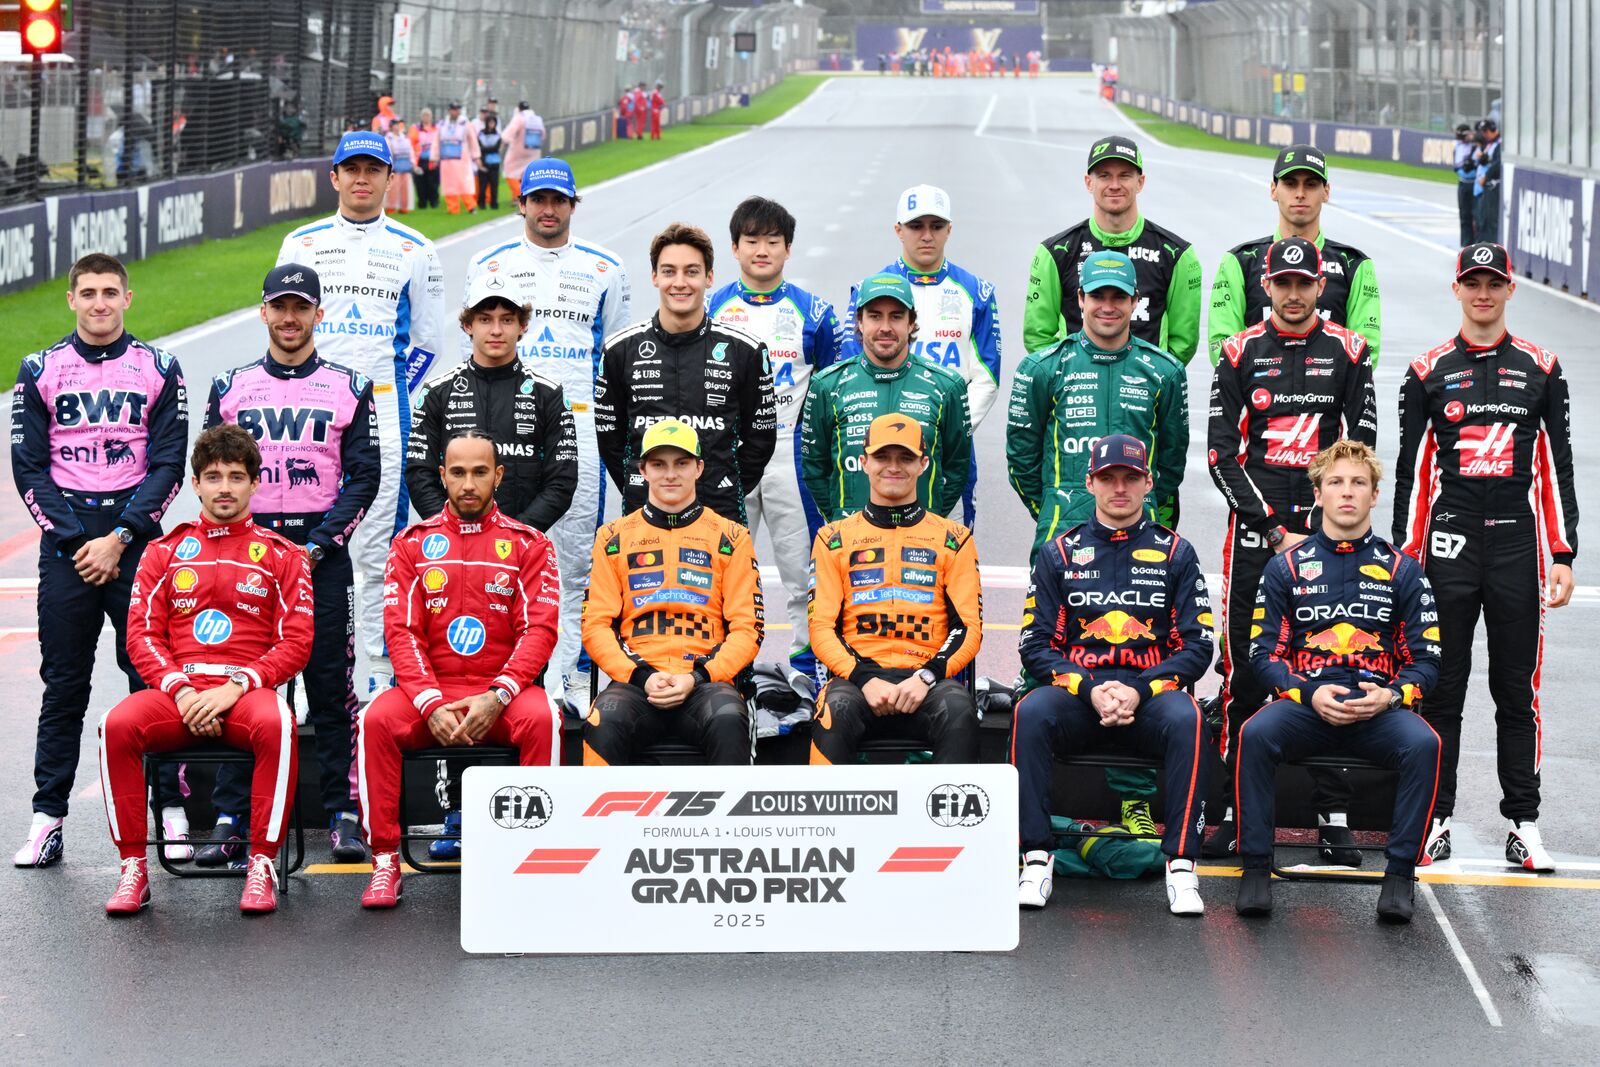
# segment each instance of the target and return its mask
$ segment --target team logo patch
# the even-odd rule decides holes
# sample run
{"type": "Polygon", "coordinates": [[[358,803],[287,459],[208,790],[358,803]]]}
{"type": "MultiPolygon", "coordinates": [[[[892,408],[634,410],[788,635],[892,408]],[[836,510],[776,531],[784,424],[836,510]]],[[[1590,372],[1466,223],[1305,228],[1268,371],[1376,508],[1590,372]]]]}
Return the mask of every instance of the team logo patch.
{"type": "Polygon", "coordinates": [[[448,576],[443,569],[436,567],[430,567],[423,574],[423,585],[428,592],[435,593],[442,589],[448,583],[448,576]]]}
{"type": "Polygon", "coordinates": [[[495,543],[495,548],[497,556],[503,560],[508,559],[512,550],[512,542],[508,540],[497,539],[495,543]]]}
{"type": "Polygon", "coordinates": [[[1430,641],[1436,641],[1440,640],[1440,631],[1439,627],[1435,626],[1426,628],[1423,633],[1424,639],[1430,641]]]}
{"type": "Polygon", "coordinates": [[[1071,554],[1071,561],[1074,566],[1081,566],[1089,564],[1094,560],[1096,551],[1094,547],[1087,547],[1073,550],[1071,554]]]}
{"type": "Polygon", "coordinates": [[[901,572],[901,579],[909,585],[918,586],[934,586],[937,582],[937,574],[933,571],[915,568],[904,568],[901,572]]]}
{"type": "Polygon", "coordinates": [[[1392,576],[1389,571],[1378,565],[1374,564],[1367,564],[1359,568],[1362,574],[1379,581],[1389,581],[1392,576]]]}
{"type": "Polygon", "coordinates": [[[193,633],[197,641],[204,645],[216,645],[226,640],[231,636],[232,626],[230,618],[222,612],[215,609],[207,609],[194,618],[193,633]]]}
{"type": "Polygon", "coordinates": [[[199,540],[191,536],[183,539],[179,544],[174,552],[175,558],[181,561],[190,561],[200,554],[201,544],[199,540]]]}
{"type": "Polygon", "coordinates": [[[1098,639],[1114,645],[1119,645],[1134,639],[1154,640],[1155,634],[1148,622],[1135,618],[1120,610],[1114,610],[1094,620],[1078,619],[1082,637],[1098,639]]]}
{"type": "Polygon", "coordinates": [[[1166,559],[1165,554],[1157,550],[1151,549],[1137,549],[1132,552],[1132,557],[1137,560],[1148,562],[1160,562],[1166,559]]]}
{"type": "Polygon", "coordinates": [[[658,551],[648,551],[630,554],[628,558],[628,569],[635,569],[651,567],[660,567],[663,562],[662,553],[658,551]]]}
{"type": "Polygon", "coordinates": [[[1300,577],[1308,582],[1315,582],[1323,574],[1323,563],[1317,560],[1303,562],[1298,569],[1300,577]]]}
{"type": "Polygon", "coordinates": [[[446,634],[449,647],[458,654],[464,656],[476,655],[486,644],[486,629],[480,620],[473,616],[465,615],[453,619],[448,625],[446,634]]]}
{"type": "Polygon", "coordinates": [[[198,580],[196,572],[190,568],[184,567],[175,572],[173,576],[173,587],[180,592],[186,592],[194,588],[198,580]]]}
{"type": "Polygon", "coordinates": [[[850,583],[852,587],[879,585],[884,581],[884,569],[880,567],[860,570],[851,570],[850,575],[850,583]]]}
{"type": "Polygon", "coordinates": [[[679,562],[693,566],[709,568],[712,564],[710,554],[702,550],[686,548],[679,548],[679,562]]]}
{"type": "Polygon", "coordinates": [[[260,542],[251,542],[248,549],[248,555],[252,562],[258,563],[265,557],[267,550],[266,545],[260,542]]]}
{"type": "Polygon", "coordinates": [[[876,548],[857,550],[851,554],[850,565],[869,564],[881,564],[884,560],[884,548],[876,548]]]}
{"type": "Polygon", "coordinates": [[[658,588],[665,583],[664,571],[656,570],[630,574],[628,578],[628,585],[631,590],[646,590],[658,588]]]}
{"type": "Polygon", "coordinates": [[[934,565],[936,561],[936,555],[934,551],[929,549],[908,547],[902,549],[901,558],[904,563],[928,566],[934,565]]]}
{"type": "Polygon", "coordinates": [[[448,538],[444,534],[435,533],[425,536],[422,546],[422,553],[424,558],[432,560],[441,558],[447,553],[449,546],[448,538]]]}
{"type": "Polygon", "coordinates": [[[712,585],[712,576],[706,572],[680,567],[677,572],[677,580],[679,584],[699,589],[710,589],[712,585]]]}
{"type": "Polygon", "coordinates": [[[714,346],[711,355],[712,360],[716,362],[722,362],[726,360],[728,344],[725,342],[720,342],[714,346]]]}

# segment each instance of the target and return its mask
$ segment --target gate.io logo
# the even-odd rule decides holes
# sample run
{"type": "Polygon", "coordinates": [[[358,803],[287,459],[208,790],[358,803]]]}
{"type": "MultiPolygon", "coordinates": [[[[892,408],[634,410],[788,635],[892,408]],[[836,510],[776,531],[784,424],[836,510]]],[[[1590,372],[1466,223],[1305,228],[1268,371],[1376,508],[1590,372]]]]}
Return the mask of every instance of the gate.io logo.
{"type": "Polygon", "coordinates": [[[928,795],[925,806],[929,818],[937,825],[947,827],[969,827],[978,825],[986,818],[991,806],[986,791],[971,783],[958,785],[945,784],[935,787],[928,795]]]}
{"type": "Polygon", "coordinates": [[[491,796],[490,813],[495,824],[505,829],[536,829],[548,822],[553,812],[553,800],[546,791],[536,786],[504,786],[491,796]]]}

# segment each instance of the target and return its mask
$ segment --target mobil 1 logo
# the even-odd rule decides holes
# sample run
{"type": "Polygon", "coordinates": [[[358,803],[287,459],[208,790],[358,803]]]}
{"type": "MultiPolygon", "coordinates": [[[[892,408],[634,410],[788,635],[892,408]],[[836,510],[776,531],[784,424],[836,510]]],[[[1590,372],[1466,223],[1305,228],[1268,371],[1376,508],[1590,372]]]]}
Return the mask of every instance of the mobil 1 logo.
{"type": "Polygon", "coordinates": [[[925,803],[925,809],[931,821],[942,827],[973,827],[984,821],[990,811],[990,800],[985,790],[973,784],[943,784],[936,787],[929,793],[925,803]]]}
{"type": "Polygon", "coordinates": [[[505,786],[496,791],[490,799],[490,814],[495,824],[504,829],[537,829],[548,822],[553,812],[552,798],[545,790],[536,786],[505,786]]]}

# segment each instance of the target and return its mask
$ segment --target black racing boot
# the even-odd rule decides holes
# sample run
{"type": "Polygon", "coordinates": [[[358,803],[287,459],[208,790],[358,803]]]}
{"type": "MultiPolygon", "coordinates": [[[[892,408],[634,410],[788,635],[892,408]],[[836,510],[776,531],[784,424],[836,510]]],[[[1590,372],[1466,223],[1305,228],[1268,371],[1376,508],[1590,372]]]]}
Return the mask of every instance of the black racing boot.
{"type": "Polygon", "coordinates": [[[1377,905],[1377,913],[1381,921],[1398,924],[1406,924],[1411,922],[1414,910],[1414,875],[1408,874],[1386,873],[1377,905]]]}
{"type": "Polygon", "coordinates": [[[1362,863],[1362,852],[1355,848],[1353,835],[1346,824],[1346,813],[1338,812],[1326,815],[1318,814],[1319,855],[1325,863],[1348,867],[1360,867],[1362,863]]]}
{"type": "Polygon", "coordinates": [[[1269,916],[1272,908],[1271,870],[1266,868],[1247,868],[1242,871],[1236,903],[1236,912],[1242,916],[1269,916]]]}

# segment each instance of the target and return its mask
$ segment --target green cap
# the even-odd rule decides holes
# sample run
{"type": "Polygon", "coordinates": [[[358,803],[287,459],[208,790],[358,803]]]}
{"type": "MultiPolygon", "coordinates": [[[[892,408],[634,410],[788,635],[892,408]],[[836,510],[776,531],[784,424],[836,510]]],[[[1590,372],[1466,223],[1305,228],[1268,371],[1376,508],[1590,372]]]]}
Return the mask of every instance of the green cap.
{"type": "Polygon", "coordinates": [[[870,276],[864,280],[858,288],[856,306],[858,312],[873,300],[882,297],[888,297],[897,300],[915,313],[914,293],[909,281],[901,275],[889,273],[882,273],[870,276]]]}
{"type": "Polygon", "coordinates": [[[1079,288],[1085,292],[1093,292],[1106,287],[1114,287],[1130,295],[1135,293],[1137,286],[1137,275],[1132,260],[1123,253],[1105,250],[1092,253],[1081,262],[1079,274],[1079,288]]]}
{"type": "Polygon", "coordinates": [[[1304,170],[1327,182],[1328,174],[1325,158],[1320,150],[1311,145],[1297,144],[1281,150],[1275,162],[1272,174],[1274,182],[1295,170],[1304,170]]]}
{"type": "Polygon", "coordinates": [[[642,439],[640,453],[640,460],[658,448],[667,447],[677,448],[696,458],[701,457],[701,448],[696,431],[682,420],[669,417],[656,422],[647,429],[642,439]]]}
{"type": "Polygon", "coordinates": [[[1087,162],[1086,172],[1092,172],[1099,164],[1115,159],[1130,163],[1142,173],[1143,169],[1142,153],[1135,142],[1129,138],[1119,135],[1111,135],[1098,140],[1091,146],[1087,162]]]}

